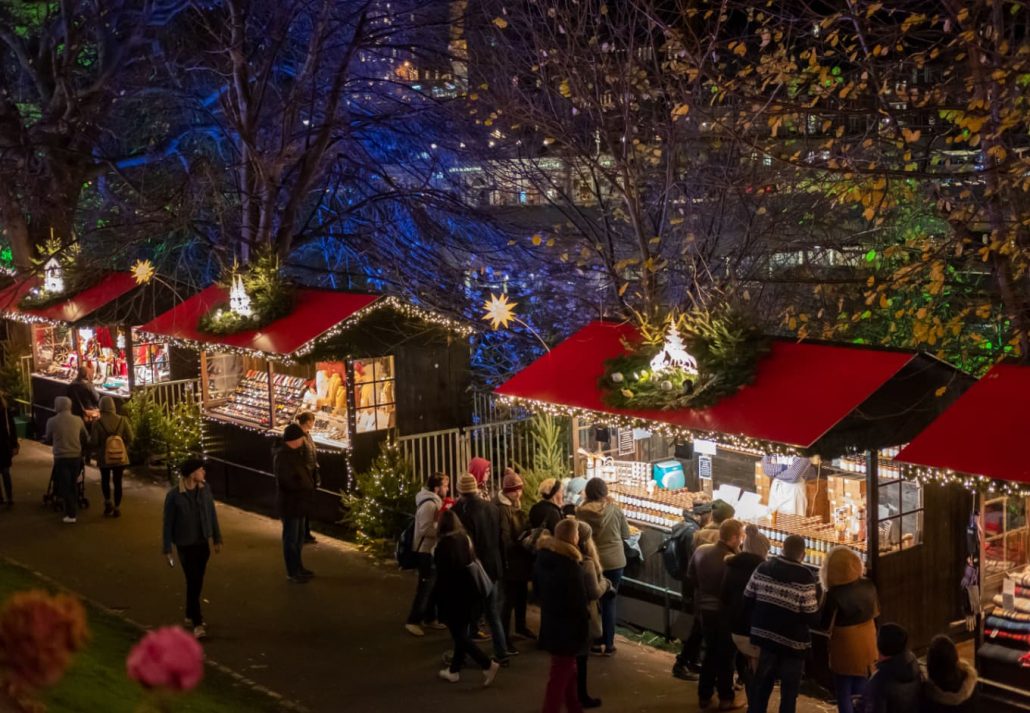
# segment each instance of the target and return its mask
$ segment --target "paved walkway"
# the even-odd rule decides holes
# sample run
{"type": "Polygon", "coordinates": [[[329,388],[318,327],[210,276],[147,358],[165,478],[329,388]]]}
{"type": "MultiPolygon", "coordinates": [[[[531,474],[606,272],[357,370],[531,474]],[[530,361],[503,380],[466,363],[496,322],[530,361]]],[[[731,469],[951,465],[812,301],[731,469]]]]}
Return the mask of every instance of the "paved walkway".
{"type": "MultiPolygon", "coordinates": [[[[220,506],[219,515],[225,543],[222,554],[212,556],[205,588],[205,614],[211,629],[205,648],[211,658],[314,712],[425,711],[523,713],[538,711],[547,672],[547,655],[528,649],[500,673],[493,688],[481,690],[478,673],[469,670],[460,684],[450,685],[435,679],[442,653],[449,647],[446,632],[430,632],[420,640],[407,635],[402,626],[414,587],[413,576],[374,562],[350,545],[321,536],[319,545],[305,549],[305,564],[319,574],[316,580],[302,587],[285,581],[277,521],[227,506],[220,506]]],[[[16,507],[0,511],[0,553],[148,627],[181,622],[184,581],[178,566],[172,570],[160,553],[161,510],[165,489],[127,478],[121,519],[104,519],[97,471],[88,469],[87,495],[93,507],[80,513],[78,525],[62,525],[59,515],[40,504],[50,471],[49,448],[25,441],[13,468],[16,507]]],[[[616,712],[681,713],[696,710],[696,685],[671,679],[672,655],[623,640],[615,658],[590,660],[591,693],[604,699],[604,710],[616,712]]],[[[798,709],[807,713],[826,709],[806,699],[798,709]]]]}

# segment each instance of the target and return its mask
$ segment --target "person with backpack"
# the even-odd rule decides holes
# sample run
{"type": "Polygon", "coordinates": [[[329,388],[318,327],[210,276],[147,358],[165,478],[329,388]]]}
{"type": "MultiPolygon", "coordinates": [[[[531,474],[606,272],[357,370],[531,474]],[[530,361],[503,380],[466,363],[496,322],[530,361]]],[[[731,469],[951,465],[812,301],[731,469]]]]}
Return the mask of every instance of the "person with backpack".
{"type": "Polygon", "coordinates": [[[284,557],[288,582],[305,585],[315,574],[303,566],[302,556],[304,521],[311,513],[315,491],[314,475],[309,466],[305,447],[305,435],[300,426],[292,422],[285,428],[282,439],[273,452],[273,468],[276,478],[279,510],[282,521],[282,537],[284,557]]]}
{"type": "Polygon", "coordinates": [[[92,423],[91,446],[97,457],[97,461],[101,476],[101,486],[105,503],[103,517],[120,517],[120,506],[122,499],[124,470],[129,464],[129,448],[134,436],[128,419],[117,414],[114,398],[104,395],[99,402],[100,418],[92,423]],[[113,481],[113,503],[112,500],[112,479],[113,481]]]}
{"type": "MultiPolygon", "coordinates": [[[[414,598],[405,628],[412,635],[418,637],[424,636],[423,624],[434,629],[446,628],[437,622],[437,608],[433,595],[436,577],[432,554],[437,542],[437,523],[449,486],[449,475],[435,472],[416,496],[414,521],[409,532],[402,537],[402,542],[410,536],[410,541],[406,544],[413,556],[411,564],[418,570],[418,581],[414,598]]],[[[407,563],[400,562],[403,568],[407,563]]]]}
{"type": "Polygon", "coordinates": [[[701,667],[700,662],[703,638],[698,611],[695,607],[693,585],[687,580],[686,570],[694,551],[694,535],[709,523],[711,512],[711,503],[698,503],[690,510],[683,510],[684,522],[674,527],[672,533],[662,546],[663,563],[668,574],[674,579],[681,582],[682,604],[683,611],[692,613],[692,625],[688,636],[683,642],[682,648],[675,661],[672,671],[673,678],[688,681],[698,681],[701,667]]]}

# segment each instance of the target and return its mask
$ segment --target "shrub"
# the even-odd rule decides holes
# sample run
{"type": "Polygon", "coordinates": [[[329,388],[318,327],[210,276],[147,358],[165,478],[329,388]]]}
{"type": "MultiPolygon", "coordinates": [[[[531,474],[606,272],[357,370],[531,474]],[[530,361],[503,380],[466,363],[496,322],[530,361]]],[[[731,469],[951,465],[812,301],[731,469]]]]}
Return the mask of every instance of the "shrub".
{"type": "Polygon", "coordinates": [[[356,475],[357,493],[341,493],[341,499],[346,511],[345,520],[355,528],[358,543],[366,547],[372,547],[399,535],[406,526],[414,510],[414,498],[420,487],[414,478],[412,465],[392,440],[382,444],[380,451],[368,471],[356,475]]]}

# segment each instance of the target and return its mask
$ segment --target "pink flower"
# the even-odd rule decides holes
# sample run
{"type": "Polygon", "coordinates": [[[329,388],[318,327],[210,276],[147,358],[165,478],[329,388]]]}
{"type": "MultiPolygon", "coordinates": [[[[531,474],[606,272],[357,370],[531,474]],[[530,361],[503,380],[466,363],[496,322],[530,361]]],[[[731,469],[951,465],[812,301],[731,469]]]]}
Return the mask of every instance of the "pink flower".
{"type": "Polygon", "coordinates": [[[126,660],[126,666],[129,677],[137,681],[147,688],[158,688],[178,692],[189,691],[196,687],[203,677],[203,649],[194,637],[179,627],[164,627],[148,633],[130,652],[126,660]]]}

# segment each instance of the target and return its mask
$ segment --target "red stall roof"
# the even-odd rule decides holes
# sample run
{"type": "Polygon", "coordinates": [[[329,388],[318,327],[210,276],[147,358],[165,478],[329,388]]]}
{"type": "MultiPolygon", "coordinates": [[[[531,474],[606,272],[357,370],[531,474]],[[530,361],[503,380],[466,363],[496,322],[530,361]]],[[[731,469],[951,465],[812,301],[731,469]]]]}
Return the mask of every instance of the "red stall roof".
{"type": "Polygon", "coordinates": [[[220,286],[214,284],[140,327],[140,331],[185,342],[224,346],[279,356],[290,355],[381,298],[375,295],[313,289],[300,289],[296,291],[294,309],[290,314],[268,324],[259,330],[252,330],[223,335],[217,335],[200,332],[197,327],[201,317],[215,307],[228,303],[228,292],[220,286]]]}
{"type": "Polygon", "coordinates": [[[811,446],[891,378],[914,357],[913,353],[821,344],[773,341],[768,352],[759,363],[754,382],[706,409],[649,410],[614,409],[604,403],[598,381],[603,374],[605,361],[625,353],[622,340],[637,341],[640,335],[632,325],[596,322],[589,324],[524,369],[496,390],[500,395],[670,424],[686,429],[736,435],[802,447],[811,446]]]}
{"type": "Polygon", "coordinates": [[[90,314],[116,300],[138,286],[131,272],[114,272],[106,275],[93,285],[65,299],[38,309],[25,309],[18,306],[22,298],[32,289],[40,284],[39,278],[32,277],[14,284],[0,291],[0,310],[5,315],[14,319],[25,319],[30,321],[34,319],[74,323],[87,318],[90,314]]]}
{"type": "Polygon", "coordinates": [[[1030,483],[1030,462],[1024,452],[1030,432],[1027,410],[1030,399],[1030,367],[998,363],[899,453],[895,460],[916,465],[948,470],[1000,480],[1030,483]]]}

